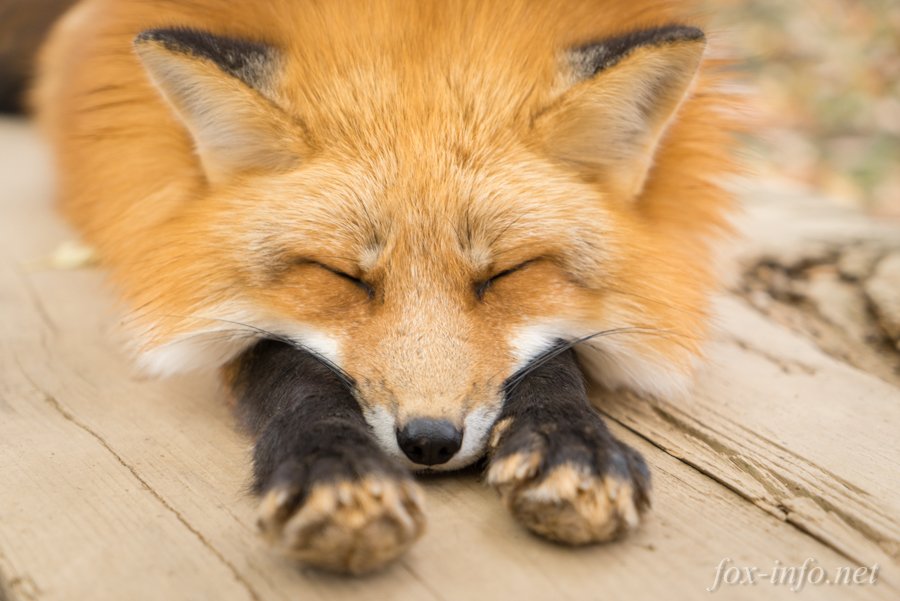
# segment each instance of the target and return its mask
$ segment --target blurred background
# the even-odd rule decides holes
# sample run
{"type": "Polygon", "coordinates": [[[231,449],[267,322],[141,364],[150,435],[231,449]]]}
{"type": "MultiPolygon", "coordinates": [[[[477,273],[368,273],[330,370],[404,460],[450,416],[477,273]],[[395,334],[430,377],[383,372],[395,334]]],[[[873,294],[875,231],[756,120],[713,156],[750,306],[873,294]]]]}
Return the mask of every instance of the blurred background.
{"type": "MultiPolygon", "coordinates": [[[[882,217],[900,219],[900,0],[706,0],[721,32],[744,60],[742,69],[758,91],[758,102],[764,126],[750,145],[751,165],[760,176],[804,187],[882,217]]],[[[71,0],[0,0],[0,104],[8,110],[19,107],[17,91],[31,69],[31,57],[49,23],[71,0]]]]}
{"type": "Polygon", "coordinates": [[[816,190],[842,203],[855,205],[873,214],[900,219],[900,0],[708,0],[709,8],[737,51],[745,60],[743,67],[756,90],[764,128],[752,143],[751,161],[762,177],[782,179],[816,190]]]}

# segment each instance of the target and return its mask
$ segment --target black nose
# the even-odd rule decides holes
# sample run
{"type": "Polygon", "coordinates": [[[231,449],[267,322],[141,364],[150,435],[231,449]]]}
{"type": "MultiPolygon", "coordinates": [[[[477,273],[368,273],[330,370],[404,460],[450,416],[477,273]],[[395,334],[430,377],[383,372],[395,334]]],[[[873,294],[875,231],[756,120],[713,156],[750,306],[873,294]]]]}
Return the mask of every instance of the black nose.
{"type": "Polygon", "coordinates": [[[445,463],[460,449],[462,438],[462,432],[451,422],[438,419],[415,419],[407,424],[404,428],[397,433],[398,444],[409,459],[416,463],[424,465],[437,465],[445,463]]]}

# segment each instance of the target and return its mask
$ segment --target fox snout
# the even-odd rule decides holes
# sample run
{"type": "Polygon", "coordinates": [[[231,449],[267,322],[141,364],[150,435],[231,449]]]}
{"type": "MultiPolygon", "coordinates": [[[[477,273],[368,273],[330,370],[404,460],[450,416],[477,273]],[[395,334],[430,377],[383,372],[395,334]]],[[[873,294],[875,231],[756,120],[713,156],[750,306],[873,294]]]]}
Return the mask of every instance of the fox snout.
{"type": "Polygon", "coordinates": [[[428,469],[445,471],[463,468],[479,459],[484,453],[491,429],[502,407],[502,397],[470,408],[467,402],[459,403],[458,411],[433,414],[425,412],[405,412],[387,405],[369,405],[362,403],[364,415],[381,447],[410,468],[416,470],[428,469]]]}
{"type": "Polygon", "coordinates": [[[420,418],[413,420],[397,431],[397,438],[399,446],[408,459],[419,465],[433,466],[447,463],[462,447],[463,431],[452,422],[448,420],[438,419],[420,418]]]}
{"type": "MultiPolygon", "coordinates": [[[[364,326],[354,330],[351,343],[342,344],[342,366],[356,383],[356,395],[365,417],[381,447],[412,470],[452,470],[468,466],[483,455],[490,431],[503,404],[502,385],[513,363],[502,336],[477,320],[463,295],[440,281],[441,268],[420,269],[400,285],[401,269],[393,269],[393,285],[383,285],[385,302],[378,305],[364,326]]],[[[420,258],[408,263],[421,265],[426,262],[420,258]]],[[[463,283],[455,288],[467,290],[463,283]]]]}
{"type": "Polygon", "coordinates": [[[482,456],[490,431],[502,407],[502,379],[491,377],[478,362],[472,360],[478,351],[451,336],[434,338],[421,349],[408,337],[393,340],[390,354],[366,353],[368,360],[374,362],[359,371],[349,369],[356,382],[356,395],[365,417],[381,447],[411,469],[453,470],[467,466],[482,456]]]}

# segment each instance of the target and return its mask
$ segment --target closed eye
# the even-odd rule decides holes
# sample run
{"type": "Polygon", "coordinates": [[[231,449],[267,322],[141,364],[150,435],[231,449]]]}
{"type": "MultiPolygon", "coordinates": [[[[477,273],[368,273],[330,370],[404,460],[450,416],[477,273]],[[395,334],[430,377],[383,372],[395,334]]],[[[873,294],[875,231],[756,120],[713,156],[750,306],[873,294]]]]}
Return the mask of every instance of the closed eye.
{"type": "Polygon", "coordinates": [[[361,279],[348,274],[339,270],[334,269],[326,265],[322,265],[323,268],[344,279],[352,283],[364,291],[371,300],[375,295],[375,291],[373,286],[361,279]]]}
{"type": "Polygon", "coordinates": [[[489,288],[498,281],[522,269],[537,259],[530,259],[510,268],[497,273],[489,278],[475,283],[475,293],[479,300],[483,300],[486,293],[489,288]]]}
{"type": "Polygon", "coordinates": [[[375,294],[374,287],[360,278],[349,274],[340,270],[318,261],[306,259],[301,259],[296,262],[302,264],[314,265],[350,282],[364,291],[370,300],[374,298],[375,294]]]}

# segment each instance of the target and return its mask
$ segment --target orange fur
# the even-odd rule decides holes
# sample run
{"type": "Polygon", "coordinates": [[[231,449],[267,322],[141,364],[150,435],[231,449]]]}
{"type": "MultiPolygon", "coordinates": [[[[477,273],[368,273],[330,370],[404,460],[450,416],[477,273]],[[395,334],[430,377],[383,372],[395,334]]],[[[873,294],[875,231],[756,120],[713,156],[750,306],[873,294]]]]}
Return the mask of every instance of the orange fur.
{"type": "Polygon", "coordinates": [[[540,118],[560,95],[559,53],[566,48],[643,28],[673,23],[703,25],[701,16],[686,3],[663,0],[439,0],[371,0],[228,2],[221,0],[84,0],[58,27],[44,53],[42,75],[34,96],[40,119],[57,152],[61,206],[108,267],[130,310],[142,351],[162,371],[227,362],[258,333],[230,322],[242,322],[318,345],[357,380],[362,404],[401,420],[424,413],[460,422],[478,406],[496,409],[501,384],[520,363],[529,340],[618,328],[631,330],[593,340],[581,350],[585,365],[598,380],[666,395],[684,383],[707,330],[708,297],[715,286],[710,246],[725,230],[731,200],[717,183],[735,169],[728,156],[737,123],[715,62],[707,60],[658,145],[640,159],[651,169],[614,186],[612,178],[591,178],[547,151],[540,118]],[[182,26],[269,43],[279,50],[278,74],[260,107],[259,119],[276,122],[299,161],[289,168],[257,168],[216,178],[205,172],[187,129],[153,86],[131,43],[143,29],[182,26]],[[530,259],[535,261],[491,286],[482,302],[473,295],[473,283],[530,259]],[[364,277],[376,291],[375,298],[309,260],[364,277]]]}

